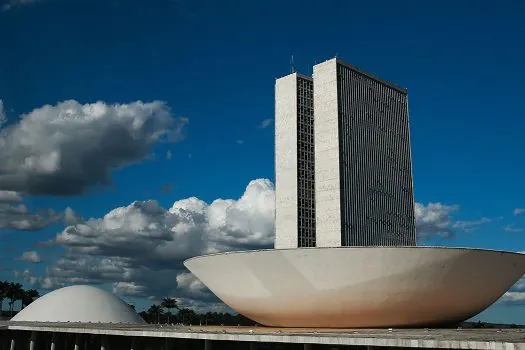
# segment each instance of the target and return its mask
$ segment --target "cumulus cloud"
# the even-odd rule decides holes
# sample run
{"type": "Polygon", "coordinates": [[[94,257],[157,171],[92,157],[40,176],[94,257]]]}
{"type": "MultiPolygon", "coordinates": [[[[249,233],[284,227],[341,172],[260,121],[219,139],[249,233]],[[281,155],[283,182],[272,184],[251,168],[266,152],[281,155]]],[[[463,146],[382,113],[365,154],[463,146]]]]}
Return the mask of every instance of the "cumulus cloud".
{"type": "Polygon", "coordinates": [[[95,284],[112,283],[114,291],[124,296],[160,298],[171,295],[192,300],[216,302],[216,298],[191,274],[182,265],[183,260],[196,255],[231,250],[239,250],[272,247],[274,234],[274,204],[275,196],[273,184],[267,179],[259,179],[250,182],[239,199],[218,199],[209,204],[195,197],[178,200],[169,209],[163,208],[156,200],[136,201],[128,205],[114,209],[101,218],[82,219],[78,222],[69,226],[56,236],[55,243],[66,248],[66,254],[49,269],[45,281],[42,277],[36,281],[57,287],[73,283],[88,283],[95,284]]]}
{"type": "Polygon", "coordinates": [[[436,237],[451,238],[458,232],[469,232],[484,224],[491,222],[492,219],[484,217],[480,219],[468,221],[462,220],[455,220],[453,216],[460,208],[458,205],[448,205],[440,203],[429,203],[426,205],[419,203],[415,203],[415,208],[416,228],[418,239],[425,239],[431,237],[436,237]]]}
{"type": "Polygon", "coordinates": [[[184,118],[175,118],[166,104],[159,101],[147,103],[138,101],[127,104],[109,104],[102,102],[82,104],[72,99],[52,106],[47,105],[21,116],[18,123],[4,126],[0,131],[0,190],[18,191],[30,195],[74,195],[83,193],[87,188],[98,185],[105,185],[111,183],[111,171],[135,162],[146,159],[154,144],[162,140],[171,142],[180,140],[183,136],[183,130],[188,120],[184,118]]]}
{"type": "Polygon", "coordinates": [[[270,126],[271,124],[272,126],[273,118],[268,118],[263,120],[262,120],[259,125],[260,128],[266,128],[270,126]]]}
{"type": "Polygon", "coordinates": [[[513,303],[511,304],[520,303],[525,303],[525,292],[508,292],[504,294],[505,295],[501,298],[501,302],[506,303],[513,303]]]}
{"type": "MultiPolygon", "coordinates": [[[[196,197],[192,197],[176,201],[169,209],[162,207],[156,200],[136,201],[126,206],[115,208],[102,217],[83,220],[75,216],[79,221],[70,225],[56,236],[54,243],[64,247],[67,253],[50,267],[45,277],[37,280],[43,285],[58,287],[73,283],[112,284],[114,291],[124,297],[160,299],[166,296],[172,296],[197,304],[206,302],[217,306],[217,300],[202,283],[186,270],[182,264],[183,260],[196,255],[225,251],[269,248],[273,246],[274,228],[275,193],[273,184],[268,179],[258,179],[250,182],[239,199],[218,199],[208,203],[196,197]]],[[[419,235],[425,237],[432,235],[449,236],[456,230],[456,221],[451,216],[459,207],[435,203],[425,205],[417,204],[416,219],[419,235]]]]}
{"type": "Polygon", "coordinates": [[[23,271],[13,271],[13,274],[15,278],[20,278],[24,280],[24,282],[29,284],[30,286],[35,287],[39,287],[44,284],[43,280],[45,279],[43,278],[34,276],[32,272],[28,269],[27,269],[23,271]]]}
{"type": "Polygon", "coordinates": [[[18,193],[14,191],[4,191],[0,190],[0,203],[7,203],[11,204],[18,203],[22,202],[22,196],[18,193]]]}
{"type": "Polygon", "coordinates": [[[199,294],[203,296],[207,294],[207,289],[204,284],[191,273],[182,273],[177,275],[176,279],[178,288],[184,289],[188,290],[191,294],[195,296],[199,294]]]}
{"type": "Polygon", "coordinates": [[[0,229],[18,230],[25,231],[34,231],[39,230],[59,220],[60,215],[51,209],[42,210],[36,213],[31,212],[23,202],[22,196],[18,193],[14,191],[4,191],[0,190],[0,229]]]}
{"type": "Polygon", "coordinates": [[[454,234],[454,222],[451,216],[453,213],[459,210],[459,206],[455,205],[447,205],[439,203],[430,203],[426,205],[419,203],[415,203],[415,208],[416,228],[419,238],[426,238],[431,236],[452,237],[454,234]]]}
{"type": "Polygon", "coordinates": [[[7,117],[5,113],[4,105],[2,100],[0,100],[0,127],[7,122],[7,117]]]}
{"type": "Polygon", "coordinates": [[[481,218],[477,220],[467,221],[457,221],[455,222],[453,227],[460,230],[467,232],[473,231],[475,229],[481,225],[491,222],[492,222],[492,219],[485,217],[481,218]]]}
{"type": "MultiPolygon", "coordinates": [[[[509,291],[504,294],[504,296],[499,301],[508,304],[525,304],[525,277],[522,277],[509,291]]],[[[525,253],[525,252],[521,252],[522,254],[525,253]]]]}
{"type": "Polygon", "coordinates": [[[522,228],[517,227],[513,224],[509,224],[503,228],[505,232],[515,233],[520,232],[524,231],[523,230],[522,228]]]}
{"type": "Polygon", "coordinates": [[[134,282],[117,282],[113,284],[113,293],[120,295],[131,296],[141,296],[145,295],[146,289],[146,287],[138,284],[134,282]]]}
{"type": "Polygon", "coordinates": [[[35,251],[26,251],[28,252],[24,252],[21,256],[16,259],[18,260],[33,263],[38,263],[43,262],[39,253],[35,251]]]}
{"type": "Polygon", "coordinates": [[[64,222],[68,225],[74,225],[82,222],[82,219],[72,208],[68,207],[64,210],[64,222]]]}
{"type": "Polygon", "coordinates": [[[7,11],[15,7],[35,3],[42,1],[43,0],[8,0],[7,3],[2,5],[1,7],[2,11],[7,11]]]}
{"type": "Polygon", "coordinates": [[[515,208],[513,212],[514,215],[516,216],[520,215],[525,214],[525,208],[515,208]]]}

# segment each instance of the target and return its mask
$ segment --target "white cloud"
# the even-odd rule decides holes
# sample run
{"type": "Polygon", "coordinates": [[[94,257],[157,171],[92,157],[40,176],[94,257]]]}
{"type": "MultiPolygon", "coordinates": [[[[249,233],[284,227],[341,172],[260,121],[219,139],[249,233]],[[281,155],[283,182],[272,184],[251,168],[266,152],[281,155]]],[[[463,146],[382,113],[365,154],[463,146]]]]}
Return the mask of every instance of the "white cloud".
{"type": "Polygon", "coordinates": [[[207,289],[203,283],[191,273],[180,273],[176,278],[178,288],[189,290],[193,294],[203,294],[207,292],[207,289]]]}
{"type": "Polygon", "coordinates": [[[162,208],[157,201],[136,201],[127,206],[116,208],[100,218],[90,218],[69,226],[56,236],[55,242],[66,248],[67,253],[49,269],[47,277],[55,287],[73,283],[113,283],[114,290],[122,295],[141,297],[175,295],[189,299],[215,301],[215,297],[192,275],[183,267],[182,261],[192,256],[221,251],[272,247],[274,234],[274,204],[275,196],[273,184],[267,179],[259,179],[250,182],[240,199],[218,199],[209,204],[195,197],[176,201],[170,209],[162,208]]]}
{"type": "Polygon", "coordinates": [[[515,227],[515,225],[514,224],[510,224],[506,226],[505,225],[504,230],[505,232],[509,232],[514,233],[521,232],[524,230],[521,228],[515,227]]]}
{"type": "Polygon", "coordinates": [[[12,204],[17,203],[21,203],[22,201],[22,196],[18,193],[14,191],[4,191],[0,190],[0,203],[8,203],[12,204]]]}
{"type": "Polygon", "coordinates": [[[44,279],[34,276],[32,273],[29,269],[27,269],[23,271],[13,271],[13,274],[15,278],[21,278],[32,287],[40,287],[40,281],[44,279]]]}
{"type": "Polygon", "coordinates": [[[451,216],[451,214],[459,210],[459,206],[455,205],[447,205],[439,203],[430,203],[426,205],[419,203],[415,203],[415,209],[416,227],[419,238],[426,238],[431,236],[452,237],[454,234],[454,222],[451,216]]]}
{"type": "Polygon", "coordinates": [[[113,293],[120,295],[131,296],[139,296],[144,295],[146,291],[146,287],[144,286],[138,285],[137,283],[133,282],[117,282],[113,284],[113,293]]]}
{"type": "Polygon", "coordinates": [[[176,298],[180,308],[187,308],[192,310],[197,313],[201,313],[212,312],[222,313],[226,312],[233,313],[231,309],[221,302],[206,300],[201,300],[189,298],[176,298]]]}
{"type": "Polygon", "coordinates": [[[4,105],[2,100],[0,100],[0,127],[7,122],[7,117],[5,113],[4,105]]]}
{"type": "Polygon", "coordinates": [[[32,263],[38,263],[43,262],[39,253],[35,251],[26,251],[28,252],[24,252],[17,260],[19,260],[32,263]]]}
{"type": "Polygon", "coordinates": [[[426,205],[419,203],[415,203],[416,230],[418,235],[418,239],[424,239],[429,237],[438,236],[445,238],[452,238],[458,231],[467,232],[471,231],[484,224],[491,222],[492,219],[484,217],[480,219],[467,221],[461,220],[455,220],[452,215],[459,210],[459,205],[448,205],[440,203],[430,203],[426,205]]]}
{"type": "Polygon", "coordinates": [[[262,120],[259,125],[260,128],[266,128],[270,126],[271,124],[272,126],[273,118],[268,118],[263,120],[262,120]]]}
{"type": "Polygon", "coordinates": [[[513,212],[514,215],[516,216],[521,215],[525,213],[525,208],[515,208],[513,212]]]}
{"type": "Polygon", "coordinates": [[[466,232],[469,232],[475,229],[481,225],[491,222],[492,222],[492,219],[484,217],[481,218],[481,219],[469,221],[456,221],[453,226],[454,228],[462,230],[466,232]]]}
{"type": "Polygon", "coordinates": [[[43,0],[7,0],[7,3],[2,5],[1,7],[2,11],[7,11],[15,7],[19,6],[26,5],[42,1],[43,0]]]}
{"type": "Polygon", "coordinates": [[[525,292],[506,292],[502,298],[501,297],[500,301],[508,303],[521,303],[525,302],[525,292]]]}
{"type": "MultiPolygon", "coordinates": [[[[40,283],[56,287],[73,283],[112,283],[114,291],[124,296],[159,299],[171,295],[196,303],[216,303],[217,299],[192,275],[182,266],[182,261],[192,256],[223,251],[256,249],[272,247],[274,238],[275,193],[273,184],[267,179],[258,179],[250,182],[239,199],[220,199],[207,203],[195,197],[178,200],[168,209],[164,208],[156,201],[136,201],[126,206],[115,208],[102,217],[83,220],[69,226],[56,236],[55,243],[66,248],[66,254],[49,269],[46,278],[39,278],[40,283]]],[[[459,208],[436,203],[425,205],[417,203],[416,208],[417,228],[420,236],[439,235],[449,237],[454,231],[456,222],[450,215],[459,208]]]]}
{"type": "MultiPolygon", "coordinates": [[[[509,291],[505,293],[503,297],[500,300],[500,302],[506,303],[517,304],[515,303],[521,304],[525,303],[525,277],[522,277],[509,291]]],[[[521,253],[525,253],[525,252],[521,252],[521,253]]]]}
{"type": "Polygon", "coordinates": [[[166,153],[165,159],[166,158],[167,160],[171,160],[172,158],[172,153],[169,149],[166,153]]]}
{"type": "Polygon", "coordinates": [[[82,220],[81,218],[72,208],[68,207],[64,210],[64,222],[68,225],[73,225],[82,222],[82,220]]]}
{"type": "Polygon", "coordinates": [[[52,210],[49,209],[40,211],[36,213],[32,213],[23,202],[22,196],[18,193],[14,191],[4,191],[0,190],[0,229],[28,231],[34,231],[39,230],[59,220],[60,216],[52,210]]]}
{"type": "Polygon", "coordinates": [[[235,142],[240,145],[243,144],[244,144],[244,140],[240,140],[240,139],[235,142]]]}
{"type": "Polygon", "coordinates": [[[160,141],[176,141],[182,138],[187,119],[183,118],[174,118],[166,104],[158,101],[147,103],[138,101],[127,104],[108,104],[101,102],[82,104],[71,99],[53,106],[46,105],[20,117],[20,122],[3,127],[0,133],[0,190],[7,190],[36,195],[70,195],[79,194],[92,186],[110,183],[112,170],[146,159],[154,144],[160,141]]]}

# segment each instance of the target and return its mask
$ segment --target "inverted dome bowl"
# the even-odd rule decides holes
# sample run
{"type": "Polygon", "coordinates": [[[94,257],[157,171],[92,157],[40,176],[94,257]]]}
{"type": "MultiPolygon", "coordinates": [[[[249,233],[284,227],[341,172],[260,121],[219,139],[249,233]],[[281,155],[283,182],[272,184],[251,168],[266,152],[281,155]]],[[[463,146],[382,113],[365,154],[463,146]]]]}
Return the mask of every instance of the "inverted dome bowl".
{"type": "Polygon", "coordinates": [[[340,247],[336,248],[309,248],[232,252],[195,257],[184,261],[185,266],[225,303],[236,311],[263,325],[281,327],[350,328],[377,327],[416,327],[455,324],[474,316],[499,299],[525,272],[525,254],[476,249],[421,247],[340,247]]]}

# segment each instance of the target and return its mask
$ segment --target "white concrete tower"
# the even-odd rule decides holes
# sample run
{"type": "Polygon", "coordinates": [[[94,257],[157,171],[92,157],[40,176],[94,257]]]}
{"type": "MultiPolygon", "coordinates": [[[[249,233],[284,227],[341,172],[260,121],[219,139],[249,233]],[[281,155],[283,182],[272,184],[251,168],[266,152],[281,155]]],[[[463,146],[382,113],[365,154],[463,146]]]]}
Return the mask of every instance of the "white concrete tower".
{"type": "Polygon", "coordinates": [[[275,85],[275,171],[276,193],[276,224],[275,249],[305,247],[315,247],[315,205],[314,174],[313,101],[313,83],[312,78],[295,73],[277,79],[275,85]]]}
{"type": "Polygon", "coordinates": [[[335,58],[314,66],[313,75],[314,89],[315,179],[316,242],[318,247],[361,246],[412,246],[416,244],[410,139],[407,94],[406,90],[363,71],[335,58]]]}
{"type": "Polygon", "coordinates": [[[339,120],[338,107],[337,72],[337,67],[334,59],[314,66],[313,74],[314,80],[314,126],[316,181],[315,185],[316,199],[316,227],[319,233],[317,240],[317,247],[336,247],[341,246],[340,178],[339,173],[339,133],[338,124],[339,120]]]}

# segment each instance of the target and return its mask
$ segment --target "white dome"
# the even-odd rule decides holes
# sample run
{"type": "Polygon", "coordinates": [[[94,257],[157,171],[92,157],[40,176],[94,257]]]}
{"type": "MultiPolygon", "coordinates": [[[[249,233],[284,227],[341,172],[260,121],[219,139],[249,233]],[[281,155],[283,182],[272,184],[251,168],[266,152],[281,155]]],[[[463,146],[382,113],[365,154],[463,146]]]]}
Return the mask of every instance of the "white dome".
{"type": "Polygon", "coordinates": [[[56,290],[44,295],[36,300],[13,317],[11,321],[54,322],[112,323],[141,324],[145,322],[129,305],[116,296],[110,293],[95,287],[84,285],[75,285],[56,290]]]}

